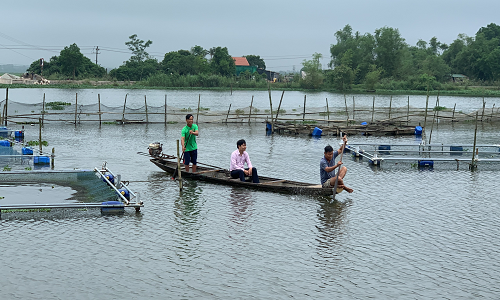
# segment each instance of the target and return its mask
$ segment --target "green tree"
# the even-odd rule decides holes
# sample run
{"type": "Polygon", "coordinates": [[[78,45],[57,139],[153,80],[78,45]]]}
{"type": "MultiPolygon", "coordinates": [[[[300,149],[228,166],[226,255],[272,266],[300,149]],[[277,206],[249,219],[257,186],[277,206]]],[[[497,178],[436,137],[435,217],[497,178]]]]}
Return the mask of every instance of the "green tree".
{"type": "Polygon", "coordinates": [[[376,69],[376,67],[377,66],[373,65],[369,68],[372,69],[366,74],[365,79],[365,86],[366,90],[371,91],[375,90],[375,85],[379,82],[381,75],[381,70],[376,69]]]}
{"type": "Polygon", "coordinates": [[[152,43],[151,39],[146,42],[142,40],[138,39],[136,34],[129,36],[130,41],[125,43],[132,52],[133,54],[130,59],[131,62],[142,62],[150,58],[148,53],[146,52],[146,48],[148,48],[152,43]]]}
{"type": "Polygon", "coordinates": [[[399,78],[401,74],[402,60],[407,45],[402,37],[401,37],[398,29],[386,27],[375,30],[375,47],[374,51],[376,57],[375,62],[378,68],[383,69],[383,76],[388,77],[399,78]]]}
{"type": "Polygon", "coordinates": [[[196,51],[197,55],[193,54],[193,51],[180,50],[178,51],[170,52],[166,54],[161,64],[164,73],[167,74],[192,75],[204,73],[208,72],[209,66],[207,61],[201,53],[196,51]]]}
{"type": "Polygon", "coordinates": [[[303,66],[302,70],[305,74],[305,78],[301,82],[302,88],[315,89],[319,89],[323,83],[324,77],[320,61],[323,56],[319,53],[314,53],[311,60],[304,60],[302,64],[303,66]]]}
{"type": "Polygon", "coordinates": [[[250,66],[257,66],[257,68],[266,70],[266,65],[264,61],[260,56],[256,55],[247,55],[245,56],[244,56],[247,60],[250,66]]]}
{"type": "Polygon", "coordinates": [[[214,53],[210,63],[211,68],[213,73],[217,75],[227,76],[231,76],[235,74],[236,69],[235,68],[235,63],[232,57],[228,53],[227,47],[217,47],[214,49],[214,53]]]}
{"type": "Polygon", "coordinates": [[[80,48],[74,43],[68,47],[66,47],[60,52],[59,61],[61,68],[62,73],[66,75],[72,74],[73,79],[75,79],[77,70],[77,68],[81,68],[84,61],[84,55],[80,52],[80,48]]]}
{"type": "Polygon", "coordinates": [[[195,56],[203,58],[210,53],[209,52],[209,51],[200,46],[196,45],[195,46],[191,48],[191,54],[195,56]]]}

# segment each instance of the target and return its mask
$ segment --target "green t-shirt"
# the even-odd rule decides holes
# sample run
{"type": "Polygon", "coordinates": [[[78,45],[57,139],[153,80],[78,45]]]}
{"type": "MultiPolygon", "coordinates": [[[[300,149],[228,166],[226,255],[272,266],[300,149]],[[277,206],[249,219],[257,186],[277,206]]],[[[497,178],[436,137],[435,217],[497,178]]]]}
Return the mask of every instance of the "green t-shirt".
{"type": "Polygon", "coordinates": [[[189,134],[189,130],[196,131],[198,130],[198,126],[196,124],[192,124],[192,127],[188,127],[187,125],[182,129],[181,136],[185,137],[184,138],[184,142],[188,144],[186,144],[186,150],[184,151],[192,151],[197,149],[196,136],[192,134],[189,134]]]}

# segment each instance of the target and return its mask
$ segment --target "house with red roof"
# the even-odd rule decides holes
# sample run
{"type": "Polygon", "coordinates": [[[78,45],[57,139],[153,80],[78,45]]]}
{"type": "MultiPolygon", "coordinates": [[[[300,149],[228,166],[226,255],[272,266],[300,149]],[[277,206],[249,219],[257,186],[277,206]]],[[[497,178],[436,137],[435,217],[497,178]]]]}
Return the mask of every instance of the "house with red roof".
{"type": "Polygon", "coordinates": [[[235,72],[237,76],[242,72],[247,71],[247,70],[252,74],[257,71],[257,66],[250,66],[250,65],[245,57],[232,57],[235,62],[236,70],[235,72]]]}

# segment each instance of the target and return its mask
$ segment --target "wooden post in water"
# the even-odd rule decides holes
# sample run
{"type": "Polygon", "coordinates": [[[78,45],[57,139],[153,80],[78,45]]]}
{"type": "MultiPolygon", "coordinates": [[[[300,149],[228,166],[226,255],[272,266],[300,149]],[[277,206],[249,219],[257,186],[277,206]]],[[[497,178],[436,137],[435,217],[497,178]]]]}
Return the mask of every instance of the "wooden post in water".
{"type": "Polygon", "coordinates": [[[252,95],[251,103],[249,113],[249,121],[248,119],[249,125],[251,121],[251,117],[253,102],[254,96],[252,95]]]}
{"type": "Polygon", "coordinates": [[[408,95],[408,100],[407,104],[408,102],[407,109],[407,126],[409,122],[409,117],[410,103],[410,98],[408,95]]]}
{"type": "Polygon", "coordinates": [[[144,95],[145,103],[145,111],[146,119],[146,123],[149,123],[148,116],[148,109],[147,104],[146,95],[144,95]]]}
{"type": "Polygon", "coordinates": [[[355,121],[355,98],[353,95],[353,118],[355,121]]]}
{"type": "Polygon", "coordinates": [[[372,112],[372,116],[371,123],[373,123],[374,119],[374,115],[375,101],[375,96],[373,96],[373,101],[372,112]]]}
{"type": "Polygon", "coordinates": [[[303,115],[303,123],[305,120],[306,106],[306,95],[304,95],[304,100],[303,115]]]}
{"type": "MultiPolygon", "coordinates": [[[[431,139],[433,130],[434,121],[435,121],[438,110],[436,109],[434,109],[434,113],[432,121],[431,129],[429,137],[429,144],[431,143],[431,139]]],[[[437,98],[436,102],[436,106],[438,106],[438,104],[439,98],[437,98]]]]}
{"type": "Polygon", "coordinates": [[[495,106],[495,102],[492,107],[492,110],[490,120],[491,121],[493,117],[494,108],[495,106]]]}
{"type": "Polygon", "coordinates": [[[199,98],[197,112],[196,120],[196,124],[198,124],[198,119],[200,107],[201,95],[202,94],[199,94],[199,98]]]}
{"type": "MultiPolygon", "coordinates": [[[[329,118],[329,109],[328,100],[326,97],[326,102],[327,116],[329,122],[330,119],[329,118]]],[[[328,122],[328,125],[330,125],[330,123],[328,122]]]]}
{"type": "Polygon", "coordinates": [[[425,111],[424,124],[423,132],[424,142],[425,140],[426,127],[427,113],[428,108],[429,94],[429,89],[427,90],[426,105],[425,111]]]}
{"type": "Polygon", "coordinates": [[[230,111],[231,107],[231,103],[230,102],[229,108],[227,114],[225,123],[227,124],[228,120],[228,118],[230,111]]]}
{"type": "Polygon", "coordinates": [[[53,146],[52,150],[51,159],[51,168],[53,171],[54,167],[54,163],[55,153],[55,149],[53,146]]]}
{"type": "Polygon", "coordinates": [[[346,99],[346,95],[344,94],[345,105],[346,111],[346,127],[350,126],[349,125],[349,116],[347,103],[346,99]]]}
{"type": "Polygon", "coordinates": [[[389,119],[391,119],[391,115],[392,103],[392,96],[391,94],[390,100],[389,113],[389,117],[388,115],[389,119]]]}
{"type": "Polygon", "coordinates": [[[98,108],[99,112],[98,110],[99,120],[99,126],[101,127],[102,120],[100,119],[102,118],[101,115],[101,105],[100,98],[100,94],[98,94],[98,108]]]}
{"type": "Polygon", "coordinates": [[[456,102],[454,105],[452,117],[452,122],[454,119],[455,112],[456,106],[456,102]]]}
{"type": "Polygon", "coordinates": [[[74,116],[75,122],[75,128],[77,124],[77,115],[78,103],[77,94],[76,92],[75,105],[75,118],[74,116]]]}
{"type": "Polygon", "coordinates": [[[474,140],[473,144],[472,159],[470,167],[471,170],[474,170],[477,166],[475,162],[475,156],[477,151],[476,148],[477,129],[478,115],[478,110],[476,113],[475,127],[474,140]]]}
{"type": "Polygon", "coordinates": [[[483,99],[483,107],[482,111],[481,122],[483,122],[483,119],[485,110],[485,106],[486,102],[484,100],[484,96],[483,99]]]}
{"type": "Polygon", "coordinates": [[[128,92],[125,97],[123,109],[122,118],[122,123],[123,125],[125,120],[124,115],[125,117],[126,102],[128,94],[128,92]]]}
{"type": "Polygon", "coordinates": [[[42,127],[44,122],[45,108],[45,93],[43,94],[42,109],[42,127]]]}
{"type": "Polygon", "coordinates": [[[4,117],[4,126],[7,126],[8,109],[8,92],[9,88],[6,88],[6,99],[4,107],[5,112],[4,117]]]}
{"type": "Polygon", "coordinates": [[[166,127],[167,121],[167,95],[165,95],[165,102],[164,117],[164,123],[166,127]]]}
{"type": "Polygon", "coordinates": [[[179,188],[181,192],[183,188],[182,183],[181,173],[180,158],[179,140],[176,140],[177,144],[177,164],[178,174],[179,188]]]}
{"type": "Polygon", "coordinates": [[[281,97],[278,108],[275,119],[275,122],[278,122],[278,116],[282,101],[284,94],[285,91],[283,91],[281,97]]]}
{"type": "Polygon", "coordinates": [[[41,156],[42,152],[42,133],[41,118],[39,118],[39,153],[41,156]]]}
{"type": "Polygon", "coordinates": [[[273,111],[272,108],[272,100],[271,93],[270,84],[269,82],[268,89],[270,105],[270,109],[271,125],[271,132],[274,132],[274,125],[272,111],[273,111]]]}

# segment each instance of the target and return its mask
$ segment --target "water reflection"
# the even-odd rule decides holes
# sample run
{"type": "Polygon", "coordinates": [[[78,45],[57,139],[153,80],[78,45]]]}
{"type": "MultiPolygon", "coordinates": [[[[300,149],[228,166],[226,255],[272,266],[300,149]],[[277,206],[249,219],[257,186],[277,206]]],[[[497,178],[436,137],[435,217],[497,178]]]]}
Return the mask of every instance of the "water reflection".
{"type": "Polygon", "coordinates": [[[347,221],[347,217],[348,209],[352,203],[350,199],[343,201],[339,201],[337,200],[332,202],[328,199],[321,202],[317,212],[319,223],[316,227],[318,231],[318,235],[316,240],[318,244],[317,249],[318,254],[320,257],[325,259],[337,256],[338,254],[336,249],[342,245],[345,234],[345,228],[347,221]]]}
{"type": "Polygon", "coordinates": [[[231,221],[238,226],[242,226],[249,218],[252,214],[252,209],[253,201],[251,191],[247,189],[243,188],[237,188],[233,187],[230,194],[229,201],[232,210],[231,221]]]}

